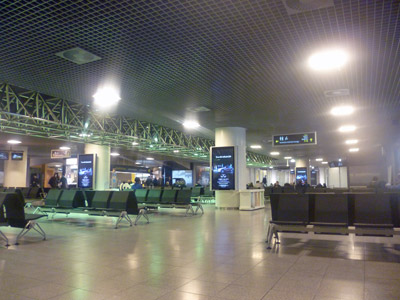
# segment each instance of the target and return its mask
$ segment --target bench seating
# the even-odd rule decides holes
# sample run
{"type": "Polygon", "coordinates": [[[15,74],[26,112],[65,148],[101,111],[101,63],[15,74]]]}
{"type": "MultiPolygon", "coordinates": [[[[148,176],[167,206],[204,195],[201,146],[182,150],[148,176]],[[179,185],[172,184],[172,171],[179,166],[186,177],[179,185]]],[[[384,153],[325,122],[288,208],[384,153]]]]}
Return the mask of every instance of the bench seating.
{"type": "Polygon", "coordinates": [[[83,207],[84,211],[88,212],[89,214],[93,214],[112,217],[117,217],[115,228],[118,228],[118,226],[122,220],[127,220],[131,227],[134,223],[136,225],[139,219],[143,216],[149,224],[149,220],[146,209],[141,208],[139,209],[135,195],[134,191],[95,191],[92,200],[92,207],[83,207]],[[137,216],[133,224],[129,216],[130,215],[135,215],[137,216]]]}
{"type": "Polygon", "coordinates": [[[203,215],[204,214],[204,210],[200,202],[191,203],[192,190],[188,189],[182,189],[180,190],[176,189],[168,190],[152,189],[148,190],[142,189],[136,189],[135,193],[137,201],[149,209],[155,208],[156,209],[160,207],[163,208],[182,208],[186,209],[185,216],[190,211],[194,216],[200,209],[203,215]],[[196,210],[192,209],[196,206],[196,210]]]}
{"type": "Polygon", "coordinates": [[[326,193],[324,194],[275,194],[271,195],[271,205],[272,219],[269,224],[267,236],[268,249],[271,249],[273,236],[279,244],[278,232],[291,232],[306,233],[310,232],[328,234],[345,234],[391,236],[400,234],[400,215],[399,203],[400,199],[396,193],[378,193],[330,194],[326,193]]]}

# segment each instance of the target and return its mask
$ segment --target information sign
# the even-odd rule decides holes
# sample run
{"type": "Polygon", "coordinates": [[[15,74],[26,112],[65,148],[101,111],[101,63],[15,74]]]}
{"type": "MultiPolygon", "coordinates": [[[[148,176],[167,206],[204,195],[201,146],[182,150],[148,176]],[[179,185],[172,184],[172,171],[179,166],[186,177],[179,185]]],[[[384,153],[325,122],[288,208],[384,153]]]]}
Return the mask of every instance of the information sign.
{"type": "Polygon", "coordinates": [[[308,133],[286,134],[280,135],[276,135],[272,136],[273,146],[287,146],[308,145],[313,145],[317,144],[317,136],[316,132],[309,132],[308,133]]]}

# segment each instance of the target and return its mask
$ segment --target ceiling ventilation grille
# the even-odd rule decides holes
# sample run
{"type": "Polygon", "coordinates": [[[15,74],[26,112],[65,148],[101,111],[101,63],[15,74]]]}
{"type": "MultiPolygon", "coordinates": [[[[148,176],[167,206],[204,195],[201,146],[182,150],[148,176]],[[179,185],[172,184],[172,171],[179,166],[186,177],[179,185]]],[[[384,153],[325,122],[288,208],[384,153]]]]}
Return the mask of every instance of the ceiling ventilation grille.
{"type": "Polygon", "coordinates": [[[334,90],[330,90],[324,91],[324,94],[326,98],[330,98],[346,96],[350,96],[350,92],[349,89],[338,89],[334,90]]]}
{"type": "Polygon", "coordinates": [[[83,64],[95,61],[101,59],[101,57],[95,55],[85,50],[78,47],[74,48],[56,53],[56,56],[58,56],[65,59],[80,65],[83,64]]]}
{"type": "Polygon", "coordinates": [[[324,8],[333,7],[334,5],[333,0],[283,0],[286,9],[288,14],[291,15],[305,12],[319,9],[324,8]]]}

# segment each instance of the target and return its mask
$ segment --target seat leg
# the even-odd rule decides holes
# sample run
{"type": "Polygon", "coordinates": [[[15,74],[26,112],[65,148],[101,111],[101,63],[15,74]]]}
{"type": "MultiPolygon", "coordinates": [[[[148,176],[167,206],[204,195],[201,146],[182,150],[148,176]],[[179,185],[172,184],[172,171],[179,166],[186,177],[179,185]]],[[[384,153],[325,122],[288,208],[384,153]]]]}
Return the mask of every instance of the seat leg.
{"type": "Polygon", "coordinates": [[[34,221],[31,221],[31,223],[32,229],[33,229],[40,234],[43,238],[43,240],[46,240],[46,235],[44,231],[38,223],[34,221]]]}
{"type": "Polygon", "coordinates": [[[272,224],[271,223],[268,231],[267,244],[267,249],[271,249],[272,247],[272,238],[275,230],[275,226],[272,224]]]}
{"type": "Polygon", "coordinates": [[[4,239],[6,243],[6,247],[10,246],[9,245],[9,240],[8,239],[2,231],[0,231],[0,235],[2,239],[4,239]]]}
{"type": "Polygon", "coordinates": [[[271,228],[271,224],[269,224],[266,238],[266,243],[268,243],[269,239],[270,232],[271,228]]]}
{"type": "Polygon", "coordinates": [[[20,233],[17,235],[15,245],[19,245],[19,239],[23,237],[25,235],[32,229],[32,224],[31,226],[32,221],[28,221],[27,223],[20,233]]]}
{"type": "Polygon", "coordinates": [[[120,214],[123,214],[123,216],[129,223],[131,227],[133,224],[131,219],[126,211],[124,211],[120,214]]]}

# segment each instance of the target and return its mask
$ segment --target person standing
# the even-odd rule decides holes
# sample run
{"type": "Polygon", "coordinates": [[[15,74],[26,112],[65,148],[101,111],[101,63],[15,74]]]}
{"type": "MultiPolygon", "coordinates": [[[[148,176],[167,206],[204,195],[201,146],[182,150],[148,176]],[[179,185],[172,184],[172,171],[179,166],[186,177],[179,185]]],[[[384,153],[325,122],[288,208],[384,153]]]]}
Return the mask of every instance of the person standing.
{"type": "Polygon", "coordinates": [[[68,184],[67,180],[64,173],[63,175],[62,173],[62,176],[59,182],[60,188],[63,189],[68,189],[68,184]]]}
{"type": "Polygon", "coordinates": [[[50,179],[48,182],[48,183],[51,187],[52,188],[58,188],[59,180],[59,178],[58,173],[54,173],[54,174],[50,179]]]}

